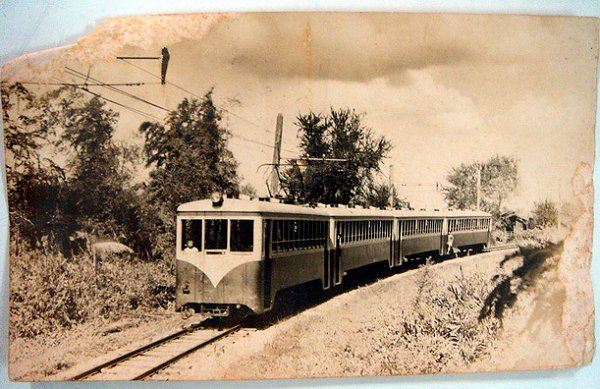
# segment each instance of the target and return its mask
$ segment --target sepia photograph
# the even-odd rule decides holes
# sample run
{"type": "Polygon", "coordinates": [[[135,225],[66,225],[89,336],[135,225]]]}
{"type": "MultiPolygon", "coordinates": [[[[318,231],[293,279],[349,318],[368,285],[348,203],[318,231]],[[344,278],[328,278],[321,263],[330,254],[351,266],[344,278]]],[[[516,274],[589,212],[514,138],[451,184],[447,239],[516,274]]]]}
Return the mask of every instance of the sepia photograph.
{"type": "Polygon", "coordinates": [[[594,302],[590,269],[592,257],[596,107],[599,42],[597,17],[373,12],[261,12],[255,13],[195,13],[115,17],[101,20],[74,43],[16,56],[2,66],[0,76],[8,218],[8,370],[10,381],[215,381],[411,375],[564,369],[590,364],[595,352],[594,302]]]}

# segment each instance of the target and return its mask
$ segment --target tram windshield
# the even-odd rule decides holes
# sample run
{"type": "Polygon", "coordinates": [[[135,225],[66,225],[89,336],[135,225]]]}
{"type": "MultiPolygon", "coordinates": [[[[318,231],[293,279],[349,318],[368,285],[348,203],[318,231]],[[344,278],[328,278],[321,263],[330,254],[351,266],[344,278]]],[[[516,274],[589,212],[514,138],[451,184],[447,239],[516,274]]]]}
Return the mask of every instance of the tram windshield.
{"type": "Polygon", "coordinates": [[[198,219],[184,219],[182,222],[182,231],[181,248],[184,252],[189,253],[198,252],[202,250],[202,220],[198,219]]]}
{"type": "Polygon", "coordinates": [[[231,220],[231,227],[230,250],[233,252],[249,252],[253,251],[254,229],[254,220],[231,220]]]}
{"type": "Polygon", "coordinates": [[[228,224],[226,219],[205,219],[205,250],[227,250],[227,224],[228,224]]]}
{"type": "Polygon", "coordinates": [[[204,250],[207,254],[220,254],[227,250],[234,252],[253,252],[254,248],[254,221],[249,219],[181,219],[182,226],[180,246],[183,253],[188,254],[199,253],[204,250]]]}

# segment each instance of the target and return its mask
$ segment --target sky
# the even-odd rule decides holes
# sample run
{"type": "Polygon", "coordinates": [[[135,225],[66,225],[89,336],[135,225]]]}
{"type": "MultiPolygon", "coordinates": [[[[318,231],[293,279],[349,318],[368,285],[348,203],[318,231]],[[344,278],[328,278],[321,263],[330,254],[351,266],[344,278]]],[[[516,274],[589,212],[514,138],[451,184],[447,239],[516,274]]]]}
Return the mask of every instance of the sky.
{"type": "MultiPolygon", "coordinates": [[[[548,198],[567,202],[571,195],[571,180],[579,162],[593,163],[597,40],[594,20],[557,17],[391,14],[250,14],[236,15],[159,16],[146,18],[112,19],[101,24],[74,46],[28,56],[4,66],[4,76],[42,80],[54,75],[65,81],[75,80],[61,73],[63,64],[85,72],[105,82],[156,81],[151,75],[113,58],[117,55],[159,55],[161,46],[168,46],[171,56],[167,79],[187,91],[170,86],[149,85],[128,90],[170,110],[184,97],[203,94],[213,86],[218,106],[225,109],[224,122],[232,133],[230,147],[239,163],[242,182],[249,182],[264,194],[266,169],[258,167],[271,161],[276,114],[284,114],[283,157],[298,155],[296,117],[300,113],[350,107],[365,114],[364,121],[377,135],[384,135],[394,146],[382,170],[386,173],[394,165],[394,182],[400,193],[418,208],[443,207],[443,195],[434,189],[437,181],[443,184],[451,166],[490,158],[497,154],[515,156],[520,162],[521,185],[506,205],[526,213],[534,202],[548,198]]],[[[145,118],[113,106],[121,115],[116,138],[137,144],[143,141],[137,129],[145,118]]],[[[163,111],[98,88],[97,92],[162,118],[163,111]]],[[[134,62],[156,76],[159,65],[150,61],[134,62]]]]}

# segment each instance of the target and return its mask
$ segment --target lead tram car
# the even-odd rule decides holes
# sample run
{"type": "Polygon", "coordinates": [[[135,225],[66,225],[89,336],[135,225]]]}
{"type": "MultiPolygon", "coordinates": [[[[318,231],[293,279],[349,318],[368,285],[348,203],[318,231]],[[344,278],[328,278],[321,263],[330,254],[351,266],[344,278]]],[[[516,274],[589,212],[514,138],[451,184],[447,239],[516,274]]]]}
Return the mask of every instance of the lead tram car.
{"type": "Polygon", "coordinates": [[[202,200],[182,204],[177,210],[177,274],[176,303],[178,309],[191,309],[214,316],[229,316],[233,311],[248,314],[260,314],[270,310],[273,306],[277,292],[295,286],[319,280],[323,290],[342,285],[344,274],[375,263],[384,263],[391,268],[400,266],[410,257],[444,256],[459,251],[482,251],[490,241],[491,217],[489,213],[466,211],[418,211],[337,207],[312,207],[257,200],[225,199],[221,196],[215,196],[210,200],[202,200]]]}

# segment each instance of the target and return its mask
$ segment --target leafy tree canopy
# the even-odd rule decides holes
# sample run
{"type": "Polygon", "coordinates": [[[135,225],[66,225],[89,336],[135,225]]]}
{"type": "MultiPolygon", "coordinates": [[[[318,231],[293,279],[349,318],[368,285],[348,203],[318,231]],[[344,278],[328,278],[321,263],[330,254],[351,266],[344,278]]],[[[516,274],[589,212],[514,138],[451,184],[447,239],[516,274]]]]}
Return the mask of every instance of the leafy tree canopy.
{"type": "Polygon", "coordinates": [[[506,156],[494,156],[487,161],[461,165],[457,167],[453,167],[447,177],[449,184],[443,188],[444,195],[449,207],[456,209],[475,209],[477,201],[477,172],[481,169],[481,199],[480,203],[481,209],[496,215],[501,213],[503,201],[513,194],[519,184],[518,162],[517,158],[506,156]]]}
{"type": "Polygon", "coordinates": [[[126,163],[136,156],[136,149],[113,142],[113,137],[119,114],[108,108],[97,96],[79,103],[67,106],[63,111],[63,119],[62,124],[64,128],[59,141],[60,146],[70,151],[70,157],[68,161],[68,196],[65,200],[65,204],[73,204],[68,215],[74,220],[79,220],[81,228],[96,235],[122,241],[132,240],[126,235],[132,231],[136,231],[139,217],[136,210],[137,202],[130,186],[132,174],[126,163]]]}
{"type": "Polygon", "coordinates": [[[305,161],[306,167],[297,163],[282,173],[282,187],[291,198],[296,198],[303,202],[318,202],[330,204],[366,203],[366,187],[372,182],[374,173],[379,170],[381,162],[388,154],[392,147],[389,141],[382,136],[378,137],[373,134],[372,130],[363,124],[363,116],[350,109],[340,109],[336,110],[332,108],[328,114],[316,114],[312,112],[299,115],[295,124],[299,127],[301,154],[303,158],[311,157],[337,159],[345,159],[345,162],[317,161],[305,161]]]}
{"type": "Polygon", "coordinates": [[[74,94],[64,88],[48,93],[42,96],[37,96],[19,83],[12,84],[0,82],[1,92],[4,136],[6,155],[7,189],[10,205],[9,209],[12,231],[18,231],[19,235],[30,243],[35,244],[41,236],[49,234],[56,216],[62,190],[66,177],[63,168],[44,155],[43,149],[54,147],[53,140],[60,122],[60,107],[74,100],[74,94]]]}
{"type": "Polygon", "coordinates": [[[257,192],[256,188],[249,183],[246,183],[240,187],[240,194],[242,194],[248,196],[252,198],[256,198],[257,196],[257,192]]]}
{"type": "Polygon", "coordinates": [[[393,190],[394,196],[394,208],[410,209],[410,204],[407,200],[399,198],[396,192],[393,187],[386,183],[373,183],[369,185],[366,200],[367,205],[382,208],[388,207],[390,204],[390,198],[393,190]]]}
{"type": "Polygon", "coordinates": [[[154,122],[145,122],[139,127],[145,138],[144,152],[147,166],[151,168],[149,185],[147,189],[147,203],[145,208],[146,232],[158,240],[152,252],[157,255],[172,251],[174,244],[173,236],[176,207],[182,203],[209,197],[213,191],[222,191],[235,196],[238,192],[237,163],[227,145],[229,133],[221,124],[221,114],[213,102],[211,88],[202,99],[185,99],[168,115],[165,124],[154,122]]]}
{"type": "Polygon", "coordinates": [[[67,248],[69,235],[78,230],[82,230],[121,241],[130,244],[133,239],[131,232],[139,230],[139,214],[136,196],[130,185],[130,169],[125,166],[135,154],[135,149],[114,143],[112,139],[118,115],[108,108],[97,98],[85,99],[83,95],[72,88],[64,87],[36,96],[20,84],[2,84],[3,118],[6,132],[8,192],[11,205],[11,230],[35,245],[44,240],[58,244],[61,248],[67,248]],[[67,166],[61,166],[51,158],[56,146],[68,156],[67,166]]]}

